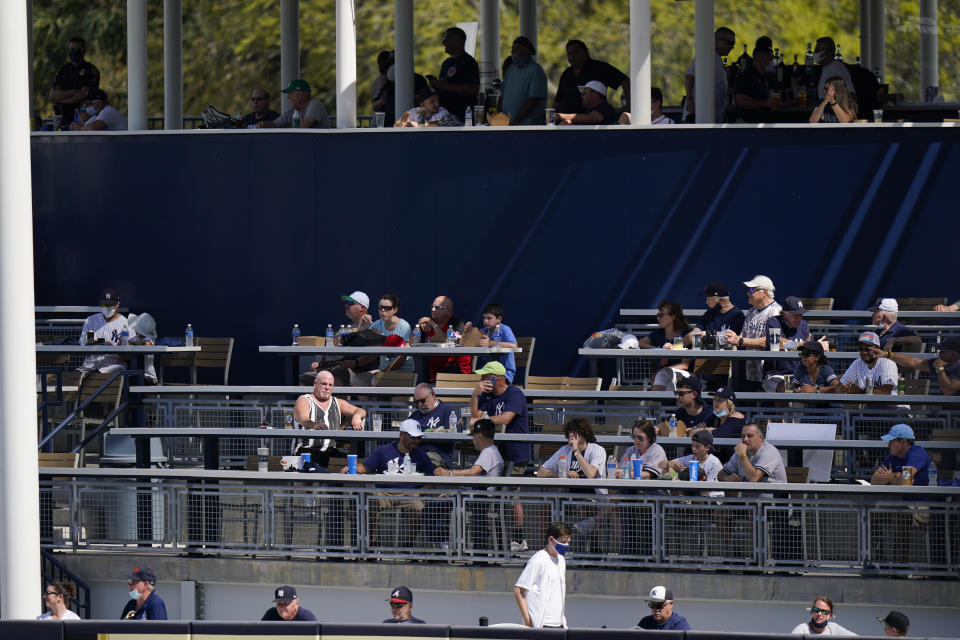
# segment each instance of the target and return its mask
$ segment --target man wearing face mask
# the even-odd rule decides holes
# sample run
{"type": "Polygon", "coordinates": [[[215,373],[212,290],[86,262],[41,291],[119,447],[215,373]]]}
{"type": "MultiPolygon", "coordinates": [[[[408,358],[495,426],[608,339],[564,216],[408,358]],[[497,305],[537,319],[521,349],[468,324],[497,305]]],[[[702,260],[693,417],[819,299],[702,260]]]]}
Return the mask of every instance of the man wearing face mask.
{"type": "MultiPolygon", "coordinates": [[[[130,338],[135,338],[136,334],[129,327],[127,318],[117,312],[120,301],[118,293],[112,289],[105,289],[102,294],[100,300],[101,312],[88,317],[85,321],[78,341],[80,345],[88,344],[88,336],[92,331],[93,339],[89,344],[97,344],[120,345],[122,338],[122,332],[126,330],[130,338]]],[[[84,371],[98,371],[102,373],[107,373],[126,368],[126,361],[116,354],[102,353],[88,355],[77,370],[84,371]]]]}
{"type": "Polygon", "coordinates": [[[780,100],[776,97],[771,97],[766,76],[766,68],[773,59],[773,52],[768,48],[758,48],[754,48],[752,64],[737,78],[734,88],[734,98],[739,118],[748,123],[757,123],[770,121],[770,113],[779,106],[780,100]]]}
{"type": "Polygon", "coordinates": [[[164,601],[155,592],[157,578],[153,570],[146,566],[142,568],[135,568],[132,573],[128,574],[128,583],[130,600],[126,603],[121,616],[121,620],[167,620],[167,614],[164,601]]]}
{"type": "Polygon", "coordinates": [[[522,125],[544,125],[547,93],[547,82],[544,70],[533,58],[537,52],[531,40],[523,35],[513,41],[512,50],[512,63],[504,74],[498,110],[508,115],[510,119],[509,126],[522,125]]]}
{"type": "Polygon", "coordinates": [[[70,130],[95,131],[109,130],[114,131],[126,131],[128,127],[128,122],[121,112],[108,103],[107,93],[100,89],[92,89],[84,101],[83,110],[87,118],[83,125],[71,123],[70,130]]]}
{"type": "Polygon", "coordinates": [[[822,37],[817,40],[813,53],[815,62],[821,66],[820,78],[818,88],[818,96],[821,101],[825,98],[826,82],[829,78],[838,77],[843,79],[850,94],[856,95],[854,84],[846,65],[840,60],[835,60],[836,46],[832,38],[828,37],[822,37]]]}
{"type": "Polygon", "coordinates": [[[72,37],[68,44],[68,51],[69,61],[59,69],[49,94],[50,100],[54,102],[54,112],[63,118],[63,128],[72,124],[75,110],[79,110],[83,100],[91,89],[99,88],[100,74],[98,69],[84,58],[85,54],[85,40],[80,37],[72,37]]]}
{"type": "Polygon", "coordinates": [[[552,522],[547,529],[547,545],[530,558],[514,587],[514,595],[525,626],[535,628],[566,628],[565,607],[565,555],[569,547],[572,531],[569,526],[562,522],[552,522]]]}

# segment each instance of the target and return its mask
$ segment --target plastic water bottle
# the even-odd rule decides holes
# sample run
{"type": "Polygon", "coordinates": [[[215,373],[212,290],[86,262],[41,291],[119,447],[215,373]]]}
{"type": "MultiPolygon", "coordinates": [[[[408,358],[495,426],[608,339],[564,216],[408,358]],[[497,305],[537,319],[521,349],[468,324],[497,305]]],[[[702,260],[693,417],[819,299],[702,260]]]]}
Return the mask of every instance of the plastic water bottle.
{"type": "Polygon", "coordinates": [[[621,465],[621,479],[632,479],[632,463],[628,456],[625,455],[622,460],[621,465]]]}
{"type": "Polygon", "coordinates": [[[328,323],[325,334],[325,344],[327,347],[331,347],[335,346],[335,336],[334,331],[332,325],[328,323]]]}
{"type": "Polygon", "coordinates": [[[294,324],[292,331],[292,346],[298,346],[301,333],[300,329],[298,324],[294,324]]]}
{"type": "Polygon", "coordinates": [[[606,468],[606,477],[609,479],[615,479],[617,466],[616,461],[613,455],[609,455],[607,459],[606,468]]]}
{"type": "Polygon", "coordinates": [[[300,128],[301,117],[299,111],[294,110],[292,116],[292,128],[300,128]]]}
{"type": "Polygon", "coordinates": [[[472,107],[468,107],[466,110],[464,120],[464,127],[470,127],[474,126],[473,124],[473,120],[472,107]]]}
{"type": "Polygon", "coordinates": [[[421,341],[421,332],[419,324],[416,324],[413,329],[411,335],[410,344],[419,344],[421,341]]]}
{"type": "Polygon", "coordinates": [[[190,347],[194,347],[194,332],[192,326],[189,322],[186,327],[185,334],[185,346],[190,347]]]}
{"type": "Polygon", "coordinates": [[[451,411],[448,418],[448,432],[454,433],[458,431],[458,417],[455,411],[451,411]]]}
{"type": "Polygon", "coordinates": [[[675,414],[671,414],[669,421],[669,437],[678,437],[678,424],[677,419],[675,414]]]}
{"type": "Polygon", "coordinates": [[[447,346],[456,346],[456,333],[454,328],[451,324],[448,329],[447,336],[447,340],[446,342],[447,346]]]}
{"type": "Polygon", "coordinates": [[[558,476],[561,478],[567,478],[569,470],[569,463],[565,455],[561,455],[559,460],[558,469],[558,476]]]}
{"type": "Polygon", "coordinates": [[[343,335],[347,333],[346,325],[341,324],[338,332],[335,337],[335,346],[342,346],[342,339],[343,335]]]}
{"type": "Polygon", "coordinates": [[[120,344],[123,346],[129,346],[129,329],[125,328],[121,331],[121,340],[120,344]]]}
{"type": "Polygon", "coordinates": [[[413,473],[411,459],[409,453],[404,454],[403,463],[402,465],[403,475],[410,475],[413,473]]]}
{"type": "Polygon", "coordinates": [[[938,486],[938,470],[935,463],[931,460],[929,467],[928,473],[929,479],[928,486],[933,487],[938,486]]]}
{"type": "Polygon", "coordinates": [[[874,381],[872,375],[868,375],[868,376],[865,382],[865,394],[869,395],[873,394],[874,386],[874,381]]]}

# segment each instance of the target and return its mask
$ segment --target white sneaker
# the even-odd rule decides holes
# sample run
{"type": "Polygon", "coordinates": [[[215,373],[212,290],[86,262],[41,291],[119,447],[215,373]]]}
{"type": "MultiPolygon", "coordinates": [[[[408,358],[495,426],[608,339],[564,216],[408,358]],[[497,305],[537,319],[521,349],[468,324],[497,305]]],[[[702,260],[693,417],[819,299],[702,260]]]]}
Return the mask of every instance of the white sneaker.
{"type": "Polygon", "coordinates": [[[520,552],[528,550],[528,545],[526,539],[519,542],[512,540],[510,544],[510,548],[512,552],[520,552]]]}

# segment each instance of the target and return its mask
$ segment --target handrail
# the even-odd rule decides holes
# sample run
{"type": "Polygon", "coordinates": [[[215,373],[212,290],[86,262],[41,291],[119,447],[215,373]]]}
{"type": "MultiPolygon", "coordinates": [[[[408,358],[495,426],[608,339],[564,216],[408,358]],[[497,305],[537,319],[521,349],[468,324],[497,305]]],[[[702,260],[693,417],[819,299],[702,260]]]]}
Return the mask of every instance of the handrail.
{"type": "Polygon", "coordinates": [[[83,619],[90,619],[92,610],[90,586],[68,568],[57,560],[51,552],[45,549],[41,549],[41,573],[46,582],[62,582],[64,576],[74,583],[78,590],[83,595],[83,599],[77,598],[73,599],[72,606],[83,619]],[[48,564],[52,569],[47,569],[48,564]]]}
{"type": "MultiPolygon", "coordinates": [[[[65,428],[85,409],[119,377],[127,377],[131,375],[139,375],[142,383],[143,370],[124,370],[113,371],[109,376],[88,399],[81,403],[69,414],[48,434],[39,442],[38,447],[42,452],[59,432],[65,428]]],[[[128,400],[122,399],[119,407],[113,410],[105,421],[98,425],[91,434],[77,447],[71,451],[75,453],[94,437],[115,417],[127,408],[128,400]]],[[[82,381],[80,387],[82,388],[82,381]]]]}

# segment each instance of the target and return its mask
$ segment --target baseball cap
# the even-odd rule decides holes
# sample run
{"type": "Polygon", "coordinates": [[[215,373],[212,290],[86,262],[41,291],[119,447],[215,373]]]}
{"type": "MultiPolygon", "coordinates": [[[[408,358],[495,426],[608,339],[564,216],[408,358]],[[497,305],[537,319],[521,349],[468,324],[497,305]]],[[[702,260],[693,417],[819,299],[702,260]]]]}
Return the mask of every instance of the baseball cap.
{"type": "Polygon", "coordinates": [[[135,580],[155,584],[157,581],[157,577],[153,570],[150,567],[147,566],[143,567],[138,567],[126,576],[131,580],[135,580]]]}
{"type": "Polygon", "coordinates": [[[879,338],[875,332],[868,331],[860,334],[857,342],[865,342],[873,345],[879,347],[880,343],[879,338]]]}
{"type": "Polygon", "coordinates": [[[415,97],[415,104],[419,104],[418,105],[429,98],[434,95],[438,95],[438,93],[433,87],[427,86],[418,92],[415,97]]]}
{"type": "Polygon", "coordinates": [[[717,296],[724,297],[729,296],[729,290],[726,284],[720,281],[711,281],[706,286],[703,291],[698,295],[703,296],[717,296]]]}
{"type": "Polygon", "coordinates": [[[309,83],[302,79],[295,79],[290,82],[287,87],[281,91],[286,94],[296,91],[300,91],[310,93],[311,89],[309,83]]]}
{"type": "Polygon", "coordinates": [[[115,306],[119,304],[120,300],[119,294],[113,289],[107,288],[101,293],[100,300],[100,306],[115,306]]]}
{"type": "Polygon", "coordinates": [[[713,446],[713,436],[712,432],[706,429],[702,430],[698,431],[691,436],[691,441],[699,443],[706,446],[713,446]]]}
{"type": "Polygon", "coordinates": [[[786,312],[796,313],[801,315],[805,314],[806,310],[800,298],[795,296],[788,296],[783,302],[781,306],[783,311],[786,312]]]}
{"type": "Polygon", "coordinates": [[[639,349],[639,344],[638,340],[635,335],[631,334],[624,334],[618,346],[621,349],[639,349]]]}
{"type": "Polygon", "coordinates": [[[82,101],[87,102],[101,100],[107,103],[107,95],[102,89],[97,88],[93,89],[90,89],[82,101]]]}
{"type": "Polygon", "coordinates": [[[897,313],[899,308],[897,300],[892,298],[878,298],[868,310],[872,312],[880,310],[888,312],[897,313]]]}
{"type": "Polygon", "coordinates": [[[909,628],[909,618],[904,614],[897,611],[890,611],[886,617],[877,617],[877,620],[886,624],[895,629],[901,633],[906,633],[909,628]]]}
{"type": "Polygon", "coordinates": [[[354,302],[359,304],[365,307],[369,308],[369,299],[368,295],[363,292],[358,290],[348,295],[342,295],[341,299],[346,302],[354,302]]]}
{"type": "Polygon", "coordinates": [[[395,588],[391,591],[390,596],[386,601],[412,604],[413,599],[411,590],[405,586],[400,586],[395,588]]]}
{"type": "Polygon", "coordinates": [[[475,370],[475,373],[481,374],[492,374],[500,376],[506,376],[506,370],[503,364],[497,361],[489,361],[482,368],[475,370]]]}
{"type": "Polygon", "coordinates": [[[400,431],[408,433],[411,437],[420,437],[424,434],[418,422],[412,419],[405,419],[400,426],[400,431]]]}
{"type": "Polygon", "coordinates": [[[746,287],[763,289],[771,291],[776,291],[772,280],[768,277],[764,275],[757,275],[752,279],[743,283],[746,287]]]}
{"type": "Polygon", "coordinates": [[[893,426],[887,434],[881,436],[882,441],[890,441],[898,438],[915,439],[914,432],[910,426],[901,423],[893,426]]]}
{"type": "Polygon", "coordinates": [[[294,600],[298,599],[297,593],[294,587],[290,586],[280,586],[275,591],[275,596],[273,602],[278,603],[288,603],[294,600]]]}
{"type": "Polygon", "coordinates": [[[717,397],[722,398],[728,400],[735,401],[736,397],[734,391],[727,387],[721,387],[713,394],[715,398],[717,397]]]}
{"type": "Polygon", "coordinates": [[[824,352],[823,345],[819,342],[815,340],[810,340],[801,344],[801,349],[816,352],[819,354],[823,354],[824,352]]]}
{"type": "Polygon", "coordinates": [[[960,337],[953,336],[947,338],[938,345],[937,350],[951,350],[960,353],[960,337]]]}
{"type": "Polygon", "coordinates": [[[577,87],[581,94],[583,93],[584,89],[589,88],[606,97],[607,91],[607,87],[601,82],[597,80],[592,80],[583,85],[577,87]]]}
{"type": "Polygon", "coordinates": [[[649,603],[661,603],[669,601],[673,601],[673,595],[672,590],[664,586],[655,586],[650,590],[649,597],[647,601],[649,603]]]}

